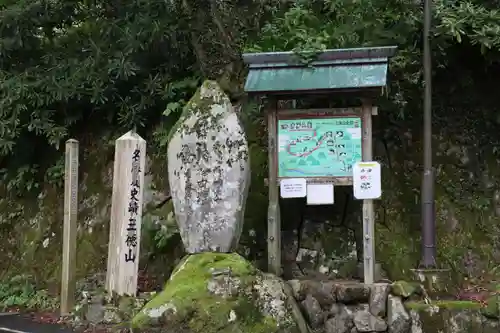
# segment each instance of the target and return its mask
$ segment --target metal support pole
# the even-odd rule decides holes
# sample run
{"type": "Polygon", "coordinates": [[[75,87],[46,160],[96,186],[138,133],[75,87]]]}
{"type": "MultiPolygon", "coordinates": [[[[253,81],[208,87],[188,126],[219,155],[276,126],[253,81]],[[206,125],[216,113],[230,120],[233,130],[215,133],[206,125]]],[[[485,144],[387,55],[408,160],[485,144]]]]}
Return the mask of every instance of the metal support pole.
{"type": "Polygon", "coordinates": [[[432,74],[431,69],[431,58],[430,39],[431,17],[431,0],[424,0],[424,20],[423,43],[423,56],[424,78],[425,87],[424,94],[424,107],[423,160],[424,168],[423,173],[421,197],[422,209],[422,260],[421,265],[425,268],[431,268],[435,267],[436,263],[435,259],[436,255],[435,218],[434,195],[434,171],[432,165],[432,101],[431,78],[432,74]]]}

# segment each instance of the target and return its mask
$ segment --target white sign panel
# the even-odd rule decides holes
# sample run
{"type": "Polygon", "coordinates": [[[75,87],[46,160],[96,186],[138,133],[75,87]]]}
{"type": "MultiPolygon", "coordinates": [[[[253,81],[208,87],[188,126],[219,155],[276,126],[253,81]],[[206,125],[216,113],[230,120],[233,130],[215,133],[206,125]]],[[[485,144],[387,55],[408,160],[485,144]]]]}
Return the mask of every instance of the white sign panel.
{"type": "Polygon", "coordinates": [[[353,185],[354,197],[357,199],[377,199],[381,197],[381,165],[377,162],[358,162],[353,165],[353,185]]]}
{"type": "Polygon", "coordinates": [[[347,131],[351,136],[352,139],[360,139],[361,137],[361,128],[348,128],[347,131]]]}
{"type": "Polygon", "coordinates": [[[298,198],[305,197],[307,193],[306,184],[306,179],[302,178],[289,178],[287,179],[282,179],[280,182],[280,193],[282,198],[298,198]]]}
{"type": "Polygon", "coordinates": [[[307,184],[307,205],[326,205],[334,203],[334,184],[307,184]]]}

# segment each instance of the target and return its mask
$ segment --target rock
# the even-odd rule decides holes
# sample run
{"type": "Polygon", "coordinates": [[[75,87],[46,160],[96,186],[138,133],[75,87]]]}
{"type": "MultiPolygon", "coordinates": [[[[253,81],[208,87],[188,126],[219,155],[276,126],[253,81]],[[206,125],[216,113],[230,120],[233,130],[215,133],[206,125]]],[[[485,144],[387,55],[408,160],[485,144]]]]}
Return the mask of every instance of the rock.
{"type": "Polygon", "coordinates": [[[328,312],[328,316],[331,317],[337,316],[341,311],[341,306],[339,304],[335,303],[334,305],[333,303],[328,312]]]}
{"type": "Polygon", "coordinates": [[[411,319],[411,333],[423,333],[422,327],[422,323],[420,319],[420,317],[417,311],[412,310],[409,312],[411,319]]]}
{"type": "Polygon", "coordinates": [[[353,322],[358,332],[381,332],[386,331],[388,327],[386,323],[382,318],[374,316],[368,311],[359,311],[354,314],[353,322]]]}
{"type": "Polygon", "coordinates": [[[387,317],[388,333],[410,333],[412,320],[410,316],[406,310],[400,297],[389,295],[387,301],[387,317]]]}
{"type": "Polygon", "coordinates": [[[369,301],[370,290],[368,286],[362,283],[349,282],[347,283],[343,283],[337,284],[336,289],[336,295],[337,301],[345,304],[354,303],[365,303],[369,301]]]}
{"type": "Polygon", "coordinates": [[[346,305],[345,307],[352,317],[356,312],[365,311],[369,311],[369,305],[367,304],[355,304],[351,305],[346,305]]]}
{"type": "Polygon", "coordinates": [[[301,281],[297,280],[291,280],[287,282],[290,286],[292,290],[293,295],[296,300],[301,301],[305,298],[302,297],[301,290],[301,281]]]}
{"type": "Polygon", "coordinates": [[[140,330],[155,329],[186,333],[250,332],[291,333],[298,333],[298,326],[292,311],[295,300],[287,295],[284,281],[271,274],[266,274],[259,271],[243,258],[237,254],[215,253],[205,252],[187,256],[176,268],[162,291],[155,296],[132,320],[132,328],[140,330]]]}
{"type": "Polygon", "coordinates": [[[349,333],[354,326],[352,317],[345,307],[346,306],[339,306],[339,310],[338,314],[334,317],[329,319],[325,322],[325,333],[349,333]]]}
{"type": "Polygon", "coordinates": [[[168,147],[168,177],[176,219],[187,253],[212,252],[229,252],[235,249],[242,232],[244,210],[250,179],[250,167],[247,140],[237,115],[229,99],[215,81],[205,81],[197,92],[185,107],[180,118],[172,131],[168,147]]]}
{"type": "Polygon", "coordinates": [[[292,287],[293,292],[294,290],[294,295],[298,301],[303,301],[307,295],[313,296],[320,304],[322,309],[327,310],[330,306],[336,302],[336,287],[335,282],[331,281],[303,280],[290,280],[289,283],[292,287]]]}
{"type": "Polygon", "coordinates": [[[391,288],[391,293],[404,299],[408,298],[413,295],[420,295],[422,291],[422,287],[420,284],[412,282],[408,282],[404,281],[400,280],[402,281],[396,281],[392,283],[391,288]]]}
{"type": "Polygon", "coordinates": [[[476,332],[483,333],[483,320],[485,319],[481,314],[481,312],[477,309],[448,309],[448,322],[445,331],[447,333],[470,332],[476,332]]]}
{"type": "Polygon", "coordinates": [[[301,305],[312,328],[315,329],[319,327],[323,324],[324,318],[322,310],[319,302],[311,295],[307,295],[304,301],[301,302],[301,305]]]}
{"type": "Polygon", "coordinates": [[[385,283],[376,283],[370,286],[369,310],[373,315],[382,317],[386,317],[387,300],[390,290],[389,284],[385,283]]]}
{"type": "Polygon", "coordinates": [[[315,297],[324,309],[328,309],[330,306],[336,302],[336,286],[334,282],[332,281],[321,281],[319,285],[319,287],[316,293],[315,292],[315,297]]]}
{"type": "Polygon", "coordinates": [[[222,275],[212,276],[212,279],[208,281],[207,289],[211,294],[219,296],[223,298],[235,297],[238,295],[239,289],[241,285],[241,281],[237,278],[230,276],[231,272],[227,272],[228,275],[222,275]]]}

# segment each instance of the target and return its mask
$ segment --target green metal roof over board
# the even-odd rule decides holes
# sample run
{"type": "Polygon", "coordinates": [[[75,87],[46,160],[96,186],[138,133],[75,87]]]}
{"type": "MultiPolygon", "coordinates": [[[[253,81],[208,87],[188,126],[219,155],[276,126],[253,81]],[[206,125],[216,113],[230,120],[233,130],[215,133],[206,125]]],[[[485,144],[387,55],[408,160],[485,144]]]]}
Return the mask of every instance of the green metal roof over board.
{"type": "Polygon", "coordinates": [[[293,92],[311,93],[318,91],[325,91],[347,89],[357,89],[382,87],[386,86],[388,59],[396,53],[396,46],[386,47],[341,49],[327,50],[319,54],[311,63],[307,64],[300,61],[296,53],[292,52],[282,52],[248,53],[243,55],[244,62],[249,65],[249,72],[245,85],[245,92],[252,94],[280,93],[293,92]]]}

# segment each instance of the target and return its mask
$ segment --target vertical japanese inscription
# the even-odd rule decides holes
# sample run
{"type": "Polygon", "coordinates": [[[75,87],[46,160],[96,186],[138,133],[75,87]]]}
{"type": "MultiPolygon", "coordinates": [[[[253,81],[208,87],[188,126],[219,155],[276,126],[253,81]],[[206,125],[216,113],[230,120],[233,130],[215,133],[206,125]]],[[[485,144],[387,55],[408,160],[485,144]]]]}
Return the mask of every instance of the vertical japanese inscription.
{"type": "Polygon", "coordinates": [[[61,314],[66,315],[70,313],[74,305],[75,276],[76,246],[77,214],[78,210],[78,164],[79,144],[77,140],[71,139],[66,142],[65,165],[64,212],[63,242],[61,290],[61,314]]]}
{"type": "Polygon", "coordinates": [[[132,154],[131,161],[132,165],[131,170],[132,175],[129,193],[128,212],[128,222],[125,242],[127,249],[125,253],[125,262],[130,262],[135,263],[137,255],[138,238],[137,235],[137,221],[139,209],[139,197],[141,189],[140,178],[140,174],[142,171],[140,167],[141,152],[138,145],[137,145],[132,154]]]}

